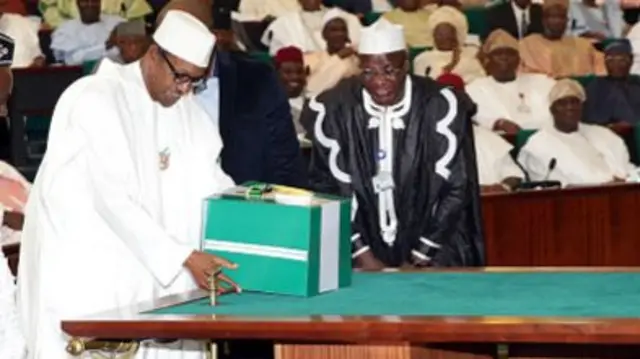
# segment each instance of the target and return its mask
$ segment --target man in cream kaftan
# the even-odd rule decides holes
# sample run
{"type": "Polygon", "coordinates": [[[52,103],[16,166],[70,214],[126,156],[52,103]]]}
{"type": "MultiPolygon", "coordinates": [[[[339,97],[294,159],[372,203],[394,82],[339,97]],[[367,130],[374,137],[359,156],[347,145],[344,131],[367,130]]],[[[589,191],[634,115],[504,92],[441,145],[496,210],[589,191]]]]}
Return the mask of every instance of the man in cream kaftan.
{"type": "MultiPolygon", "coordinates": [[[[76,318],[196,288],[197,273],[188,265],[193,255],[207,256],[199,251],[202,200],[207,196],[233,185],[215,160],[220,155],[221,143],[218,131],[202,108],[198,105],[185,80],[193,81],[195,71],[200,78],[204,76],[215,42],[207,27],[186,12],[170,10],[154,35],[154,42],[142,60],[123,66],[105,59],[96,74],[78,80],[63,93],[54,111],[48,149],[35,181],[27,207],[19,274],[19,303],[30,359],[66,359],[65,338],[60,328],[60,320],[76,318]],[[164,78],[176,83],[180,92],[173,87],[156,92],[152,89],[164,78]],[[183,40],[185,36],[191,39],[186,46],[183,40]]],[[[185,350],[187,343],[178,342],[171,345],[172,349],[155,345],[143,346],[134,357],[147,359],[204,358],[200,348],[185,350]]]]}
{"type": "Polygon", "coordinates": [[[579,123],[582,113],[582,104],[585,100],[585,95],[581,86],[573,80],[565,79],[559,81],[549,94],[554,120],[554,125],[543,128],[530,137],[519,153],[519,161],[523,165],[533,181],[549,179],[559,181],[564,185],[595,185],[613,182],[622,182],[633,175],[634,168],[629,159],[629,153],[622,139],[606,127],[579,123]],[[555,168],[550,164],[555,160],[555,168]]]}

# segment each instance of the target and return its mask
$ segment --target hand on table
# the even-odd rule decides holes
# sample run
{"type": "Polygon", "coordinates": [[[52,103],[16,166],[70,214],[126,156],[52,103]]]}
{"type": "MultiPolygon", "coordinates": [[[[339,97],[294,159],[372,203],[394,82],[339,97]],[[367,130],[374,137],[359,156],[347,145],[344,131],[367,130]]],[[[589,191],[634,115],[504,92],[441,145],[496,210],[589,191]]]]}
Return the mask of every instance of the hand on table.
{"type": "Polygon", "coordinates": [[[24,219],[24,214],[19,212],[8,211],[4,213],[2,226],[4,225],[13,230],[20,231],[23,229],[24,219]]]}
{"type": "Polygon", "coordinates": [[[356,266],[361,269],[365,271],[381,271],[386,268],[384,264],[376,258],[373,255],[369,250],[359,256],[356,260],[356,266]]]}
{"type": "MultiPolygon", "coordinates": [[[[197,285],[202,289],[209,290],[209,279],[216,269],[236,269],[237,265],[230,262],[223,258],[207,253],[200,251],[193,251],[184,264],[186,268],[190,271],[197,285]]],[[[223,288],[221,285],[217,294],[222,294],[232,292],[241,292],[241,288],[227,276],[220,272],[217,276],[217,278],[231,286],[231,288],[223,288]]]]}

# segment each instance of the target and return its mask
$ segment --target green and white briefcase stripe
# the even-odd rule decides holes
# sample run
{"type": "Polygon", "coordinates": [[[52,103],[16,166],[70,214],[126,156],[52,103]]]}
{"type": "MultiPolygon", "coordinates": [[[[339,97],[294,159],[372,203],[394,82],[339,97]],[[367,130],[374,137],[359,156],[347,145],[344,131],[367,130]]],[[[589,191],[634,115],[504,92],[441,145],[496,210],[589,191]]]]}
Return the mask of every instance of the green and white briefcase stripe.
{"type": "Polygon", "coordinates": [[[275,293],[307,296],[349,285],[351,280],[350,233],[350,201],[323,201],[322,205],[306,206],[291,206],[262,201],[251,201],[233,198],[209,198],[205,204],[204,249],[228,259],[238,264],[239,268],[227,273],[246,290],[256,290],[275,293]]]}

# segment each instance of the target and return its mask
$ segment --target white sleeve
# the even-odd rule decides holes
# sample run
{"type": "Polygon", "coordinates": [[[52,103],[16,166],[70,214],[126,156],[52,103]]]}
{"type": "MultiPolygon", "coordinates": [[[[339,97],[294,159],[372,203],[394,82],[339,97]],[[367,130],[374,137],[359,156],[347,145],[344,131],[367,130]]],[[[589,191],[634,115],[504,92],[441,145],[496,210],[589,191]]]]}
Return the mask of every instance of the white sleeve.
{"type": "Polygon", "coordinates": [[[547,163],[541,159],[536,156],[525,146],[520,151],[518,156],[518,160],[522,165],[525,169],[529,175],[532,181],[536,181],[543,180],[547,174],[548,168],[547,163]]]}
{"type": "Polygon", "coordinates": [[[80,122],[82,130],[86,136],[88,177],[94,190],[92,194],[96,211],[115,233],[164,287],[169,286],[180,272],[185,261],[194,248],[182,245],[169,235],[131,195],[131,187],[135,188],[138,184],[133,184],[135,176],[130,151],[131,142],[125,137],[124,128],[126,122],[139,120],[134,118],[122,118],[117,110],[118,106],[105,95],[95,90],[79,98],[71,115],[71,121],[80,122]]]}

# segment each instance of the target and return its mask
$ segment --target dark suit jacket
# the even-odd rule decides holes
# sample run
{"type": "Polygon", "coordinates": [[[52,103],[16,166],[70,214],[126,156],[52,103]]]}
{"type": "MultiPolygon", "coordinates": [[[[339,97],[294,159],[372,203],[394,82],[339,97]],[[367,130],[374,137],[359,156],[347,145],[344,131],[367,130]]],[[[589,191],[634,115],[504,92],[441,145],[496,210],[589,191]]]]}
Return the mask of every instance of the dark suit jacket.
{"type": "Polygon", "coordinates": [[[303,166],[301,152],[292,121],[288,99],[273,67],[253,58],[243,52],[227,52],[219,51],[217,55],[216,72],[219,79],[220,91],[220,107],[219,124],[223,147],[221,158],[222,168],[237,184],[248,181],[258,181],[277,184],[306,187],[306,170],[303,166]]]}
{"type": "MultiPolygon", "coordinates": [[[[516,19],[515,13],[513,11],[511,1],[492,6],[487,13],[487,32],[482,37],[482,42],[488,37],[490,33],[497,29],[502,29],[508,32],[518,40],[518,22],[521,19],[516,19]]],[[[532,4],[530,7],[529,22],[526,34],[524,36],[535,33],[543,33],[542,16],[542,6],[538,4],[532,4]]]]}

